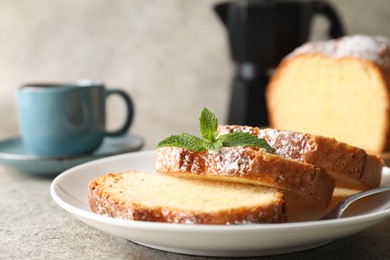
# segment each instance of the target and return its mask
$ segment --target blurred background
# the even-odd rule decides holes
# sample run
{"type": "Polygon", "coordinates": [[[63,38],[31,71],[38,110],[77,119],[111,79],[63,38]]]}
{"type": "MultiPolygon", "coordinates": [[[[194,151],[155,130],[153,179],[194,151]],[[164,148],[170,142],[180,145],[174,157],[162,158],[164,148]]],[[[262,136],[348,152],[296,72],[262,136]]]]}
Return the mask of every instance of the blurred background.
{"type": "MultiPolygon", "coordinates": [[[[135,0],[130,1],[122,0],[109,1],[105,0],[34,0],[0,0],[0,139],[18,136],[17,110],[15,99],[15,91],[21,85],[27,82],[67,82],[82,79],[92,79],[104,81],[107,86],[121,87],[134,98],[136,109],[136,116],[130,132],[144,136],[146,141],[145,149],[153,149],[157,143],[168,135],[183,132],[198,134],[198,118],[202,108],[207,107],[216,114],[222,124],[226,122],[231,81],[233,74],[233,65],[230,60],[225,28],[212,10],[213,4],[221,1],[208,0],[196,1],[170,0],[149,1],[135,0]]],[[[354,0],[328,1],[336,7],[349,34],[363,33],[371,35],[382,35],[390,37],[390,0],[354,0]]],[[[123,104],[114,98],[108,101],[108,127],[112,129],[120,125],[123,119],[123,104]]],[[[321,17],[316,17],[312,29],[311,40],[326,40],[327,22],[321,17]]]]}

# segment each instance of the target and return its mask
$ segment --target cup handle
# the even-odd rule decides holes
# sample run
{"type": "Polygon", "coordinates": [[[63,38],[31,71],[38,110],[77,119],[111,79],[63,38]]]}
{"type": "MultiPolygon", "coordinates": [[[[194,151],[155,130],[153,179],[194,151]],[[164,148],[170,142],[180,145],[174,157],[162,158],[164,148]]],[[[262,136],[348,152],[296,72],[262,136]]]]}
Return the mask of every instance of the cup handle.
{"type": "Polygon", "coordinates": [[[107,130],[105,133],[106,136],[119,136],[125,134],[130,127],[131,126],[134,115],[134,107],[133,102],[131,98],[127,93],[122,90],[114,88],[111,88],[106,90],[106,99],[111,95],[118,95],[124,99],[126,106],[127,110],[127,114],[126,119],[122,127],[117,130],[108,132],[107,130]]]}
{"type": "Polygon", "coordinates": [[[346,33],[340,17],[333,6],[326,2],[320,1],[314,1],[312,2],[314,9],[314,14],[321,14],[328,18],[330,22],[329,35],[332,38],[337,38],[345,35],[346,33]]]}

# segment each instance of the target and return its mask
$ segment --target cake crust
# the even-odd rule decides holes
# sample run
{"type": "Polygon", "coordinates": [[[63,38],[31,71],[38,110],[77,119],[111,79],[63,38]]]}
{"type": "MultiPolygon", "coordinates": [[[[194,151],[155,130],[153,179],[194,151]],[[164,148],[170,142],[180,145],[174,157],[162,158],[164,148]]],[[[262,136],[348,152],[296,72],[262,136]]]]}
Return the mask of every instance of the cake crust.
{"type": "Polygon", "coordinates": [[[336,59],[346,58],[350,58],[350,57],[367,61],[374,63],[380,67],[385,68],[390,68],[390,40],[383,36],[370,36],[362,34],[358,34],[356,35],[351,35],[325,41],[311,42],[306,43],[296,49],[285,58],[288,59],[296,56],[308,54],[319,54],[336,59]]]}

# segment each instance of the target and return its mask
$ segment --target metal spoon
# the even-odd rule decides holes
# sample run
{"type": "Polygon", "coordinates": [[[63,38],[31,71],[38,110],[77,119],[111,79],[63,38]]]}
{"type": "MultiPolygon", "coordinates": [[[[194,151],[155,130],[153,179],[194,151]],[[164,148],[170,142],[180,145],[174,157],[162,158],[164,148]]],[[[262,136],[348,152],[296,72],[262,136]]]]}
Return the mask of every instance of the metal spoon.
{"type": "Polygon", "coordinates": [[[331,211],[320,219],[320,220],[324,220],[335,219],[341,218],[344,212],[351,204],[360,199],[369,196],[377,194],[382,194],[388,192],[390,192],[390,186],[383,186],[385,187],[380,187],[361,192],[353,195],[349,197],[335,206],[331,211]]]}

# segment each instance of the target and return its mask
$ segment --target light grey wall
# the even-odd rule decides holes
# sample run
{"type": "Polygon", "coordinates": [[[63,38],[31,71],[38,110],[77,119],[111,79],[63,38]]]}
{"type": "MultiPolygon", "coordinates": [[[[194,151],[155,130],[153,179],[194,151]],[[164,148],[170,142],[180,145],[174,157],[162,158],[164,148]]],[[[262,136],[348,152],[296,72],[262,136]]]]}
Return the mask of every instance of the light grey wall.
{"type": "MultiPolygon", "coordinates": [[[[16,116],[15,90],[23,83],[34,81],[69,81],[88,78],[102,80],[109,86],[120,86],[133,96],[136,104],[136,117],[131,132],[143,135],[147,141],[145,149],[153,149],[158,141],[170,134],[182,132],[198,133],[198,123],[197,119],[202,108],[207,107],[215,113],[223,124],[226,119],[232,67],[228,54],[224,28],[211,10],[212,4],[219,1],[209,0],[195,1],[173,0],[146,1],[138,0],[85,0],[81,1],[75,0],[0,0],[0,139],[18,135],[18,128],[16,116]]],[[[374,0],[332,1],[339,9],[349,33],[381,34],[390,37],[390,0],[374,0]]],[[[113,99],[109,101],[108,124],[111,129],[121,123],[123,105],[113,99]]],[[[323,39],[328,24],[321,18],[316,18],[312,39],[323,39]]]]}

